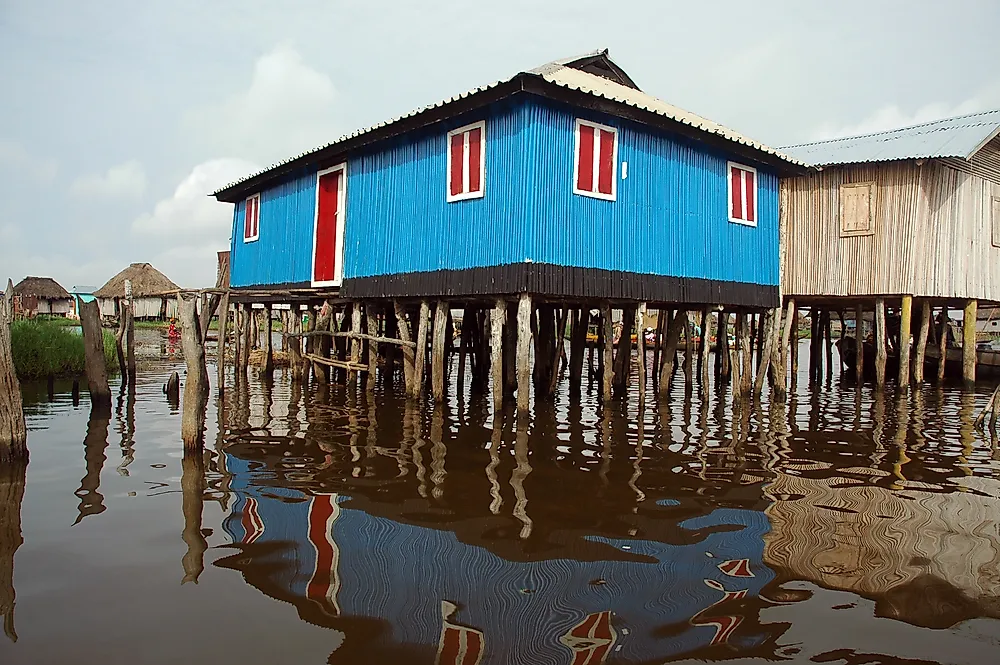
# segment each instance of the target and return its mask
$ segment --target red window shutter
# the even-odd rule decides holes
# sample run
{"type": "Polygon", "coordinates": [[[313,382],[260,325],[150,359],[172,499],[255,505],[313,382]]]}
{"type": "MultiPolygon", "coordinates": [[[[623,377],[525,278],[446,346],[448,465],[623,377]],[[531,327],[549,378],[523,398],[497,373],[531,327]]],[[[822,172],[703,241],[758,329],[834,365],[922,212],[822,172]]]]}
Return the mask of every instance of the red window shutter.
{"type": "Polygon", "coordinates": [[[478,127],[467,132],[469,137],[468,144],[468,157],[469,193],[482,191],[481,174],[481,149],[482,131],[478,127]]]}
{"type": "Polygon", "coordinates": [[[731,168],[730,179],[731,201],[731,217],[734,219],[743,219],[742,194],[743,189],[742,176],[743,171],[735,166],[731,168]]]}
{"type": "Polygon", "coordinates": [[[252,199],[247,199],[245,202],[244,227],[244,238],[247,239],[252,237],[251,229],[252,199]]]}
{"type": "Polygon", "coordinates": [[[746,207],[744,219],[749,222],[755,222],[755,188],[754,173],[751,171],[744,171],[744,180],[746,207]]]}
{"type": "Polygon", "coordinates": [[[464,168],[464,134],[460,133],[452,135],[450,148],[451,160],[451,173],[449,174],[450,184],[450,192],[452,196],[463,194],[464,186],[463,170],[464,168]]]}
{"type": "Polygon", "coordinates": [[[600,146],[599,175],[598,190],[601,194],[612,195],[614,163],[614,151],[615,133],[604,130],[600,130],[600,146]]]}
{"type": "Polygon", "coordinates": [[[586,191],[590,192],[594,191],[594,184],[593,159],[595,147],[595,128],[582,124],[579,127],[579,141],[577,189],[581,191],[586,191]]]}

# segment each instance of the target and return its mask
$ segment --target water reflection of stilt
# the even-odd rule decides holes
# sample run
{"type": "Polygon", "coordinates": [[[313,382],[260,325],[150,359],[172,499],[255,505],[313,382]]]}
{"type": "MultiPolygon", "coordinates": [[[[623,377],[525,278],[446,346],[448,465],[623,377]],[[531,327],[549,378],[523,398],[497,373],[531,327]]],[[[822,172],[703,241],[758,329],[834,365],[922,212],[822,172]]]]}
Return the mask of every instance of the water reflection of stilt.
{"type": "Polygon", "coordinates": [[[631,489],[637,494],[636,507],[633,508],[633,512],[637,512],[638,504],[642,503],[646,497],[645,493],[638,488],[638,482],[642,474],[641,465],[643,459],[645,431],[645,423],[641,416],[637,421],[637,430],[635,452],[635,456],[633,462],[633,472],[628,484],[631,489]]]}
{"type": "Polygon", "coordinates": [[[523,525],[519,535],[521,539],[526,539],[530,536],[533,524],[527,513],[528,500],[524,488],[524,481],[532,470],[528,457],[528,424],[524,418],[518,418],[515,445],[515,456],[516,466],[512,473],[510,482],[515,498],[515,504],[513,510],[513,516],[519,520],[523,525]]]}
{"type": "Polygon", "coordinates": [[[202,520],[205,484],[204,457],[200,451],[185,452],[182,462],[181,488],[182,492],[182,511],[184,519],[184,526],[182,537],[188,548],[182,559],[183,574],[182,584],[189,582],[197,583],[200,575],[204,569],[204,554],[208,546],[202,531],[202,520]]]}
{"type": "Polygon", "coordinates": [[[433,410],[430,431],[431,451],[431,473],[430,478],[432,485],[431,496],[439,501],[443,496],[443,483],[446,477],[445,461],[447,448],[443,440],[444,417],[444,404],[437,404],[433,410]]]}
{"type": "Polygon", "coordinates": [[[3,629],[6,636],[13,642],[17,642],[14,617],[15,606],[14,569],[14,558],[17,550],[23,542],[21,527],[21,508],[24,494],[27,464],[27,460],[12,460],[0,466],[0,615],[3,621],[3,629]]]}
{"type": "Polygon", "coordinates": [[[886,449],[884,437],[886,413],[886,398],[884,390],[875,390],[874,401],[872,408],[873,436],[874,449],[870,457],[871,461],[872,467],[876,469],[880,468],[886,456],[886,449]]]}
{"type": "Polygon", "coordinates": [[[490,511],[493,515],[498,515],[503,504],[503,500],[501,490],[501,486],[498,479],[497,468],[500,463],[500,456],[499,451],[502,444],[502,419],[497,419],[493,427],[491,437],[491,442],[489,448],[490,461],[486,468],[486,475],[490,485],[490,493],[492,500],[489,507],[490,511]]]}
{"type": "Polygon", "coordinates": [[[970,476],[974,473],[969,460],[974,454],[975,431],[974,424],[975,415],[974,411],[975,403],[975,393],[967,389],[961,393],[959,398],[960,406],[958,411],[959,421],[959,438],[962,451],[960,457],[962,470],[966,476],[970,476]]]}
{"type": "Polygon", "coordinates": [[[136,395],[134,385],[130,384],[127,389],[120,390],[116,416],[118,420],[118,427],[121,434],[121,445],[122,460],[117,469],[118,473],[125,478],[129,476],[128,466],[134,461],[135,411],[136,395]]]}
{"type": "Polygon", "coordinates": [[[99,491],[101,474],[106,457],[105,452],[108,445],[108,430],[110,422],[110,413],[105,413],[95,409],[91,414],[84,443],[84,457],[86,472],[76,493],[80,500],[77,517],[74,524],[79,523],[83,518],[104,512],[103,496],[99,491]]]}
{"type": "Polygon", "coordinates": [[[904,488],[907,480],[903,472],[905,465],[910,461],[906,449],[906,440],[909,427],[909,400],[906,392],[900,391],[896,400],[896,430],[893,438],[893,442],[897,450],[897,458],[893,465],[893,474],[897,480],[890,485],[891,489],[898,490],[904,488]]]}
{"type": "MultiPolygon", "coordinates": [[[[601,481],[602,487],[601,494],[603,494],[603,488],[608,486],[608,473],[610,468],[612,443],[611,442],[611,423],[610,406],[606,404],[601,407],[601,417],[598,424],[598,434],[601,444],[600,463],[598,475],[601,481]]],[[[518,421],[518,433],[520,434],[521,429],[526,429],[527,424],[518,421]]]]}
{"type": "Polygon", "coordinates": [[[423,433],[423,426],[421,413],[417,407],[412,402],[408,402],[407,407],[413,435],[412,459],[416,472],[416,476],[418,483],[417,491],[422,498],[427,498],[428,496],[426,477],[427,471],[423,461],[422,448],[424,444],[423,433]]]}

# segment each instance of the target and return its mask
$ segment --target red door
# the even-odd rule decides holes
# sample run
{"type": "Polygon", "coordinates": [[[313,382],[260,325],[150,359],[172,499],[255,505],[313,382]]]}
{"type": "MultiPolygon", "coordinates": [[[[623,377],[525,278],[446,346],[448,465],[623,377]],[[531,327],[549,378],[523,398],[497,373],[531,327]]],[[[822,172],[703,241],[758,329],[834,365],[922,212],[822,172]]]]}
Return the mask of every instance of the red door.
{"type": "Polygon", "coordinates": [[[340,193],[343,182],[343,170],[339,169],[319,176],[318,189],[318,204],[315,234],[313,279],[313,283],[331,283],[336,281],[340,257],[337,246],[339,221],[342,211],[340,193]]]}

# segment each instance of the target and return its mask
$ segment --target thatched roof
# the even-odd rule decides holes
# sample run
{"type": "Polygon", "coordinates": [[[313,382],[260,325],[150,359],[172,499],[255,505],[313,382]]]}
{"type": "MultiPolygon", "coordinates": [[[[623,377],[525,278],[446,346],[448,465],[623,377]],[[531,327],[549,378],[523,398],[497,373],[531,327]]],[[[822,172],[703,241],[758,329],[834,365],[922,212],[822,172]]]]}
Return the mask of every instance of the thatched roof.
{"type": "Polygon", "coordinates": [[[149,263],[134,263],[115,276],[99,289],[92,294],[99,298],[123,298],[125,294],[125,280],[131,280],[133,298],[154,297],[179,290],[179,287],[149,263]]]}
{"type": "Polygon", "coordinates": [[[52,300],[71,299],[71,295],[64,288],[51,278],[47,277],[35,277],[29,276],[20,281],[14,288],[15,295],[33,297],[48,300],[52,300]]]}

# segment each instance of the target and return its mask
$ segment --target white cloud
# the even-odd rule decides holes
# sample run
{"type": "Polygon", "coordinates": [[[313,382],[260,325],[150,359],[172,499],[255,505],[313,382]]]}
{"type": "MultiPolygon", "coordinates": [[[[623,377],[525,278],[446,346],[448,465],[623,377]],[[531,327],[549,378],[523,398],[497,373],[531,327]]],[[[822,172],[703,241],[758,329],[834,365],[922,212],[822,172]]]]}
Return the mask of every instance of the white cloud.
{"type": "Polygon", "coordinates": [[[248,88],[219,103],[186,113],[183,122],[184,127],[200,143],[209,146],[219,154],[230,154],[262,162],[273,162],[329,142],[338,136],[335,114],[336,91],[332,81],[327,75],[306,65],[297,51],[287,46],[279,46],[257,59],[248,88]]]}
{"type": "Polygon", "coordinates": [[[214,284],[216,267],[215,252],[228,249],[231,232],[233,205],[220,203],[209,196],[212,191],[260,169],[257,165],[241,159],[222,158],[208,161],[195,166],[169,197],[159,201],[151,212],[140,215],[132,224],[133,235],[144,241],[155,241],[158,255],[149,260],[181,286],[204,286],[214,284]]]}
{"type": "Polygon", "coordinates": [[[6,170],[17,175],[26,175],[31,179],[44,184],[50,182],[55,179],[58,169],[55,160],[31,154],[19,143],[0,138],[0,170],[6,170]]]}
{"type": "Polygon", "coordinates": [[[70,185],[70,193],[79,196],[99,198],[141,198],[145,191],[147,182],[145,172],[139,161],[132,160],[112,167],[104,174],[90,174],[79,177],[70,185]]]}
{"type": "Polygon", "coordinates": [[[814,133],[813,140],[822,140],[873,133],[929,122],[950,117],[986,111],[1000,107],[1000,85],[982,90],[976,95],[956,104],[942,103],[930,103],[911,111],[907,111],[894,104],[883,106],[857,123],[839,125],[827,122],[814,133]]]}

